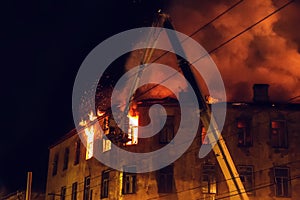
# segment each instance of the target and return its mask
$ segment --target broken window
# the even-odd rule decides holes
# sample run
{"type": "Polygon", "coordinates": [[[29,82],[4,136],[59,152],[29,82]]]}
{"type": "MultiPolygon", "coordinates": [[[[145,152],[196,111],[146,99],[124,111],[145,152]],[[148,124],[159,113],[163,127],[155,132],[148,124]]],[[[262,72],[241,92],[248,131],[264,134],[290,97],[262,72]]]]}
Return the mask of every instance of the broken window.
{"type": "Polygon", "coordinates": [[[65,171],[68,167],[69,157],[69,148],[65,148],[64,157],[63,171],[64,169],[65,171]]]}
{"type": "Polygon", "coordinates": [[[84,189],[83,200],[89,200],[90,194],[90,176],[86,176],[88,177],[85,177],[84,184],[84,189]]]}
{"type": "Polygon", "coordinates": [[[271,123],[271,143],[272,147],[279,148],[287,148],[288,144],[287,143],[287,136],[286,125],[286,121],[284,120],[272,120],[271,123]]]}
{"type": "Polygon", "coordinates": [[[77,165],[79,163],[80,157],[80,152],[81,144],[80,140],[79,140],[75,142],[75,154],[74,165],[77,165]]]}
{"type": "Polygon", "coordinates": [[[59,155],[57,152],[54,156],[53,164],[52,175],[53,176],[57,174],[58,163],[59,155]]]}
{"type": "Polygon", "coordinates": [[[240,177],[241,180],[248,195],[249,194],[253,194],[254,180],[253,170],[253,166],[238,166],[238,170],[240,177]]]}
{"type": "Polygon", "coordinates": [[[77,200],[77,184],[78,186],[77,182],[74,182],[72,185],[72,189],[71,200],[77,200]]]}
{"type": "Polygon", "coordinates": [[[173,191],[173,165],[170,165],[164,168],[159,170],[158,173],[158,193],[172,193],[173,191]]]}
{"type": "Polygon", "coordinates": [[[124,167],[128,170],[124,170],[123,175],[123,186],[122,190],[123,194],[131,194],[136,192],[136,173],[132,173],[126,172],[124,171],[136,171],[136,167],[134,166],[130,166],[132,167],[124,167]]]}
{"type": "Polygon", "coordinates": [[[289,168],[285,167],[276,167],[274,168],[275,186],[276,196],[279,197],[289,197],[290,188],[289,177],[289,168]]]}
{"type": "Polygon", "coordinates": [[[215,194],[216,192],[216,172],[215,165],[210,165],[204,164],[202,168],[202,193],[215,194]]]}
{"type": "Polygon", "coordinates": [[[252,146],[252,136],[250,130],[250,120],[248,119],[243,118],[239,118],[237,121],[238,137],[238,146],[243,147],[248,147],[252,146]]]}
{"type": "Polygon", "coordinates": [[[171,141],[174,137],[174,116],[167,116],[167,118],[164,126],[160,132],[159,133],[159,141],[161,144],[165,144],[171,142],[171,141]]]}
{"type": "Polygon", "coordinates": [[[60,200],[65,200],[66,194],[66,187],[65,186],[61,187],[61,189],[60,200]]]}
{"type": "Polygon", "coordinates": [[[102,174],[101,189],[101,198],[108,198],[109,190],[109,171],[103,171],[102,174]]]}

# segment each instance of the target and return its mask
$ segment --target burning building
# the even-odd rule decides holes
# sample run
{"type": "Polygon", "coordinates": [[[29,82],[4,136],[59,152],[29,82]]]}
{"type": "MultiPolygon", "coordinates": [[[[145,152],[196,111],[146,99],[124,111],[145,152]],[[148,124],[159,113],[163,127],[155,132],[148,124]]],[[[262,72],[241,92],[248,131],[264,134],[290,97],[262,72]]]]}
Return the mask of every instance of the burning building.
{"type": "MultiPolygon", "coordinates": [[[[131,152],[150,152],[162,148],[167,144],[171,143],[177,131],[180,120],[180,109],[176,100],[172,98],[164,99],[145,99],[136,103],[135,112],[131,112],[127,122],[128,134],[122,134],[109,113],[100,113],[96,116],[90,114],[89,122],[82,122],[82,131],[72,130],[50,148],[47,188],[46,187],[47,200],[62,200],[125,199],[215,199],[239,199],[230,193],[226,179],[214,153],[210,152],[205,158],[198,157],[200,147],[209,143],[206,138],[206,130],[200,125],[196,136],[192,144],[180,158],[168,166],[153,172],[143,173],[135,173],[121,172],[106,166],[92,156],[97,151],[111,151],[112,144],[131,152]],[[162,104],[167,114],[167,119],[160,132],[150,138],[139,138],[140,131],[139,126],[149,125],[149,108],[155,104],[162,104]],[[107,138],[95,137],[100,133],[93,127],[96,122],[100,124],[107,138]]],[[[268,97],[268,85],[261,84],[254,86],[254,101],[249,103],[227,102],[227,115],[222,135],[239,174],[237,178],[241,180],[249,199],[289,199],[296,200],[300,194],[300,157],[299,136],[300,104],[271,103],[268,97]]],[[[135,162],[123,167],[135,169],[135,162]]]]}

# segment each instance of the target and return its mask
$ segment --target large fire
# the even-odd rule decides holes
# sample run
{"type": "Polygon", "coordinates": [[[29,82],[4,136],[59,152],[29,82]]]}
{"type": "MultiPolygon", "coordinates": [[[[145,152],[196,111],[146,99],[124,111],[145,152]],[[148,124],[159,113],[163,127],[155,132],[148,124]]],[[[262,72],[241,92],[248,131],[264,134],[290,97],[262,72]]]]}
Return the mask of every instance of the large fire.
{"type": "MultiPolygon", "coordinates": [[[[94,141],[94,134],[95,136],[94,126],[92,125],[89,126],[87,120],[81,120],[79,124],[81,126],[85,127],[84,130],[86,138],[86,160],[87,160],[93,157],[94,141]]],[[[89,120],[89,121],[93,121],[97,118],[92,111],[88,114],[89,120]]]]}

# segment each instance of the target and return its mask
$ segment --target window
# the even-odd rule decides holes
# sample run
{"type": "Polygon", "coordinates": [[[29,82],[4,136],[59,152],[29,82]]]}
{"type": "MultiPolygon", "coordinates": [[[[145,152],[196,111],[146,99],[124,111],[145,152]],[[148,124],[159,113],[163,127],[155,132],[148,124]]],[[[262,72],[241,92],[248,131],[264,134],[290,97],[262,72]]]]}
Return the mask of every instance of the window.
{"type": "Polygon", "coordinates": [[[254,181],[253,170],[253,166],[238,166],[238,170],[240,177],[241,180],[248,195],[249,194],[253,194],[254,181]]]}
{"type": "Polygon", "coordinates": [[[91,127],[87,127],[85,128],[86,142],[87,142],[86,147],[86,160],[87,160],[93,157],[94,140],[94,128],[92,125],[91,127]]]}
{"type": "Polygon", "coordinates": [[[272,147],[279,148],[287,148],[287,136],[286,125],[286,121],[282,120],[272,120],[271,123],[271,143],[272,147]]]}
{"type": "Polygon", "coordinates": [[[61,188],[61,193],[60,198],[61,200],[65,200],[66,192],[66,187],[65,186],[61,188]]]}
{"type": "MultiPolygon", "coordinates": [[[[123,188],[122,190],[123,194],[131,194],[136,192],[136,175],[135,173],[123,172],[123,188]]],[[[134,166],[130,166],[132,167],[125,167],[125,169],[128,169],[123,171],[136,171],[136,167],[134,166]]]]}
{"type": "Polygon", "coordinates": [[[289,177],[289,168],[283,167],[276,167],[274,168],[275,186],[276,196],[279,197],[289,197],[290,188],[289,177]]]}
{"type": "Polygon", "coordinates": [[[89,200],[90,194],[90,176],[86,176],[88,177],[85,177],[84,184],[84,189],[83,200],[89,200]]]}
{"type": "Polygon", "coordinates": [[[165,144],[171,142],[172,138],[173,140],[174,134],[174,116],[167,116],[167,118],[164,126],[162,130],[160,131],[159,136],[159,141],[161,144],[165,144]]]}
{"type": "Polygon", "coordinates": [[[216,192],[216,174],[215,165],[203,165],[202,170],[202,192],[204,193],[215,194],[216,192]]]}
{"type": "Polygon", "coordinates": [[[128,135],[128,139],[129,141],[125,144],[128,145],[134,145],[138,143],[138,131],[139,119],[138,115],[134,115],[136,116],[128,116],[129,118],[128,135]]]}
{"type": "Polygon", "coordinates": [[[243,147],[248,147],[252,146],[252,136],[250,130],[250,120],[242,118],[240,118],[237,120],[238,138],[238,146],[243,147]]]}
{"type": "Polygon", "coordinates": [[[102,174],[101,189],[101,198],[108,198],[109,190],[109,171],[103,171],[102,174]]]}
{"type": "Polygon", "coordinates": [[[65,148],[64,159],[63,170],[66,170],[68,168],[69,154],[69,148],[65,148]]]}
{"type": "Polygon", "coordinates": [[[170,165],[164,168],[159,170],[158,173],[158,192],[161,193],[172,193],[173,191],[173,165],[170,165]]]}
{"type": "Polygon", "coordinates": [[[74,165],[77,165],[79,163],[80,159],[80,155],[81,143],[79,139],[77,142],[76,140],[75,147],[75,154],[74,165]]]}
{"type": "Polygon", "coordinates": [[[58,163],[59,155],[57,152],[54,156],[53,164],[52,175],[53,176],[57,174],[58,163]]]}
{"type": "Polygon", "coordinates": [[[72,191],[71,200],[77,200],[77,182],[74,182],[72,185],[72,191]]]}
{"type": "Polygon", "coordinates": [[[103,141],[102,146],[103,144],[103,150],[102,148],[103,152],[109,151],[111,148],[111,141],[108,139],[104,139],[103,137],[102,143],[103,141]]]}

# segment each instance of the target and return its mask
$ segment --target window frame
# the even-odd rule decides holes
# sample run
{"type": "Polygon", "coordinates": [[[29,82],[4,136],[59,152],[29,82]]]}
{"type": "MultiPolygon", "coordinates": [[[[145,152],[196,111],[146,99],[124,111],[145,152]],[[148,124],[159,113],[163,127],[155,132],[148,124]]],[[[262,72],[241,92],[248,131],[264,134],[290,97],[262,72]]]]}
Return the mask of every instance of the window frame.
{"type": "Polygon", "coordinates": [[[282,119],[272,119],[270,122],[270,142],[272,147],[275,148],[288,148],[288,139],[287,124],[286,120],[282,119]],[[275,127],[275,124],[272,123],[282,123],[283,126],[278,128],[279,127],[275,127]],[[277,135],[277,144],[274,143],[276,142],[272,140],[276,140],[275,135],[277,135]],[[274,133],[277,132],[276,134],[274,133]]]}
{"type": "Polygon", "coordinates": [[[90,200],[90,178],[91,180],[90,176],[86,176],[84,180],[84,187],[83,196],[83,200],[90,200]]]}
{"type": "Polygon", "coordinates": [[[290,168],[288,167],[274,167],[273,170],[274,175],[274,179],[275,193],[276,197],[290,197],[291,195],[291,190],[290,173],[290,168]],[[278,175],[276,174],[276,170],[286,170],[286,176],[282,175],[278,175]],[[281,192],[279,192],[279,187],[281,188],[281,192]],[[280,182],[277,181],[280,180],[280,182]]]}
{"type": "Polygon", "coordinates": [[[81,151],[80,153],[81,149],[81,141],[79,140],[78,139],[75,143],[75,150],[74,165],[75,165],[79,164],[80,160],[81,151]]]}
{"type": "Polygon", "coordinates": [[[61,189],[60,200],[65,200],[66,198],[66,186],[62,186],[61,189]]]}
{"type": "Polygon", "coordinates": [[[243,183],[245,190],[246,191],[248,195],[253,195],[255,194],[254,189],[255,184],[254,173],[254,167],[251,165],[238,165],[237,167],[240,178],[242,183],[243,183]],[[251,184],[250,181],[247,180],[251,180],[251,184]]]}
{"type": "MultiPolygon", "coordinates": [[[[137,174],[135,173],[125,172],[125,169],[123,172],[122,190],[122,194],[135,194],[137,190],[137,174]],[[129,180],[126,179],[128,178],[129,180]]],[[[123,168],[132,168],[135,170],[129,170],[132,171],[136,171],[136,167],[134,166],[126,166],[123,168]]]]}
{"type": "Polygon", "coordinates": [[[104,170],[103,172],[102,170],[101,185],[101,199],[106,198],[110,197],[109,196],[109,172],[108,170],[104,170]]]}
{"type": "Polygon", "coordinates": [[[71,200],[77,200],[77,194],[78,186],[78,182],[74,182],[72,185],[72,187],[71,200]]]}
{"type": "Polygon", "coordinates": [[[216,165],[212,164],[206,164],[202,165],[202,174],[201,178],[202,192],[204,194],[217,194],[217,180],[216,165]],[[206,185],[204,184],[205,182],[206,184],[206,185]],[[206,180],[205,178],[206,176],[206,180]]]}
{"type": "Polygon", "coordinates": [[[52,176],[53,176],[57,175],[58,167],[59,157],[59,153],[55,153],[54,156],[53,161],[52,176]]]}
{"type": "Polygon", "coordinates": [[[67,170],[68,169],[69,159],[70,150],[69,147],[66,147],[64,153],[64,159],[63,166],[63,170],[67,170]]]}
{"type": "Polygon", "coordinates": [[[253,136],[251,130],[251,119],[244,117],[238,117],[236,121],[237,134],[238,138],[238,146],[241,147],[252,147],[253,145],[253,136]]]}

